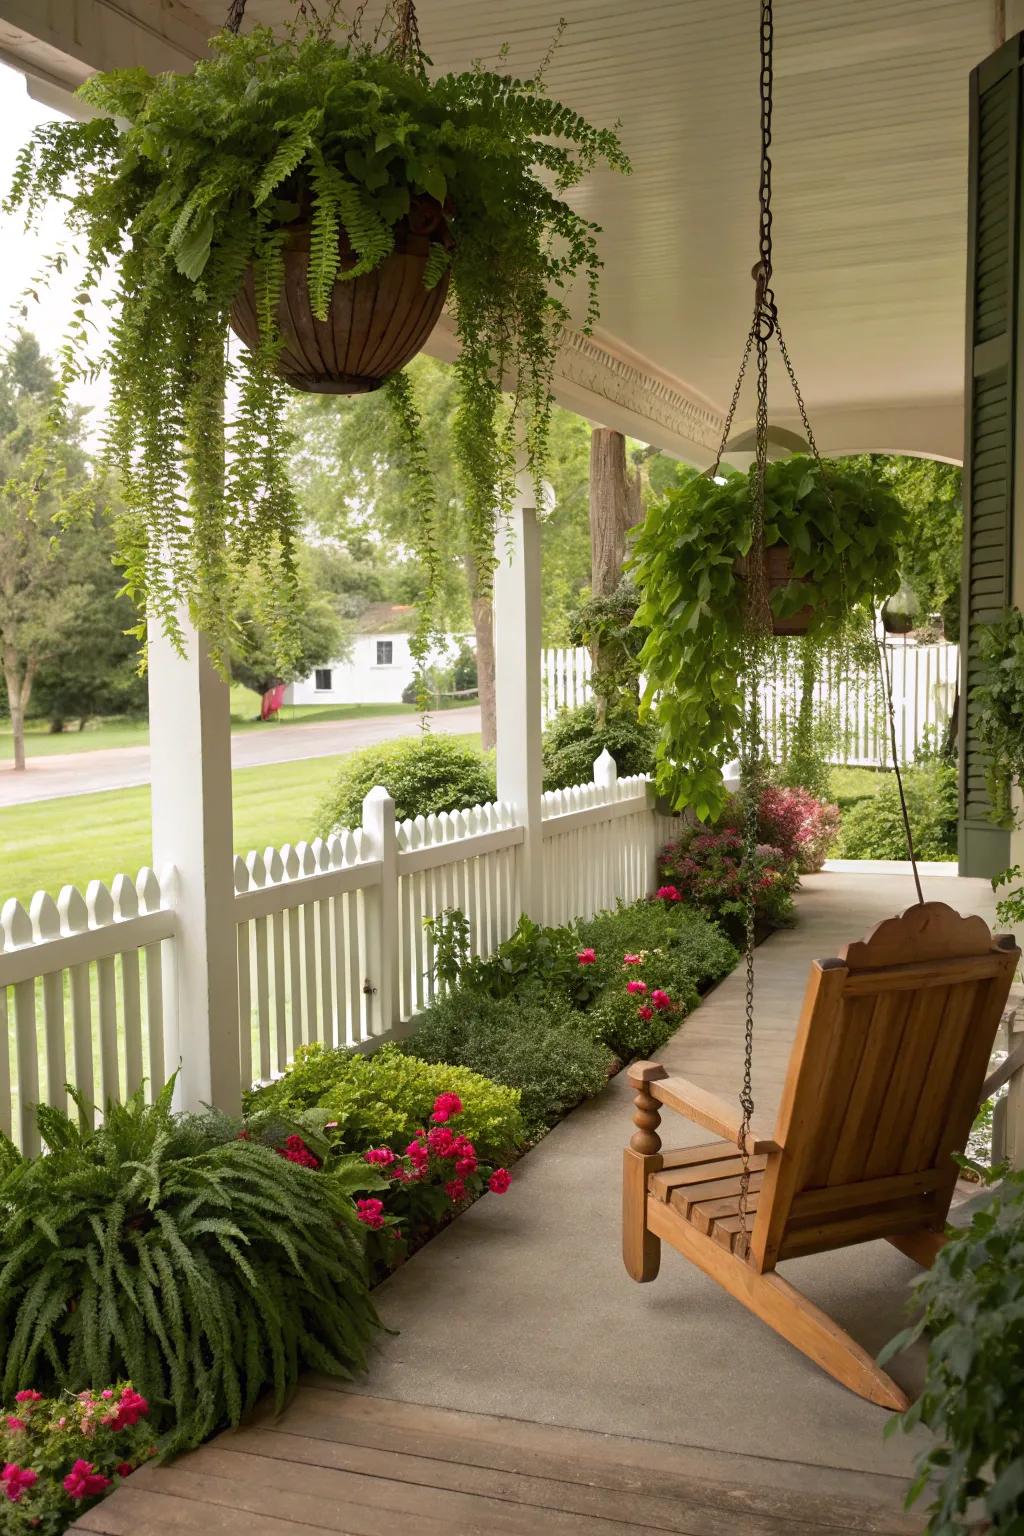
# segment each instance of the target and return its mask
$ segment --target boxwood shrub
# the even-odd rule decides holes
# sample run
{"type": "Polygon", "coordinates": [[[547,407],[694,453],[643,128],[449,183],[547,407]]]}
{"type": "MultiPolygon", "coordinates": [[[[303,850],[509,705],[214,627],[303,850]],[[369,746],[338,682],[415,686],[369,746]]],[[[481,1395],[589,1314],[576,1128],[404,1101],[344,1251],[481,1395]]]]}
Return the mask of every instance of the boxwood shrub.
{"type": "Polygon", "coordinates": [[[437,1096],[455,1092],[464,1104],[458,1128],[475,1144],[482,1159],[500,1161],[526,1139],[518,1091],[460,1066],[418,1059],[393,1044],[384,1045],[371,1056],[342,1049],[326,1049],[318,1043],[299,1048],[294,1062],[282,1078],[247,1095],[247,1110],[272,1110],[289,1116],[314,1107],[328,1112],[337,1125],[331,1136],[341,1150],[361,1153],[370,1146],[387,1145],[403,1150],[417,1129],[428,1124],[437,1096]]]}
{"type": "Polygon", "coordinates": [[[480,1072],[518,1092],[528,1135],[534,1139],[582,1101],[600,1091],[606,1082],[611,1061],[609,1050],[595,1039],[588,1015],[581,1014],[556,994],[542,1002],[511,996],[496,1000],[486,996],[459,991],[439,1001],[420,1017],[415,1033],[403,1048],[423,1061],[451,1062],[480,1072]]]}
{"type": "MultiPolygon", "coordinates": [[[[937,760],[904,769],[903,779],[916,856],[924,860],[949,860],[956,857],[958,804],[957,771],[955,763],[937,760]]],[[[843,813],[838,856],[848,859],[905,860],[907,849],[895,774],[888,774],[877,793],[858,802],[843,813]]]]}
{"type": "Polygon", "coordinates": [[[486,804],[497,797],[493,760],[469,743],[444,734],[421,732],[416,736],[369,747],[346,755],[335,782],[316,811],[316,833],[325,837],[339,827],[355,827],[361,824],[363,800],[371,789],[382,784],[394,800],[397,820],[486,804]]]}

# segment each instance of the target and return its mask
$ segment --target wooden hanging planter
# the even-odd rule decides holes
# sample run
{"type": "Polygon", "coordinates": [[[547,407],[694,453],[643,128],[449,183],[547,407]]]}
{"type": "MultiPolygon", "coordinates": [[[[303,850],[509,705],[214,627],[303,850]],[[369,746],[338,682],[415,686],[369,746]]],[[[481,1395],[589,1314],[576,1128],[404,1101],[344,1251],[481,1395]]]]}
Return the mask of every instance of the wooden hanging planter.
{"type": "MultiPolygon", "coordinates": [[[[789,585],[794,579],[790,547],[780,542],[764,550],[765,581],[770,606],[773,593],[789,585]]],[[[808,604],[791,614],[781,617],[771,608],[772,633],[779,636],[801,635],[807,633],[817,611],[813,604],[808,604]]],[[[748,567],[747,557],[739,557],[734,563],[734,571],[741,580],[745,581],[748,567]]]]}
{"type": "MultiPolygon", "coordinates": [[[[433,244],[451,245],[445,215],[434,199],[422,198],[397,228],[395,251],[371,272],[336,281],[326,321],[312,314],[307,279],[310,245],[310,224],[301,220],[291,225],[284,253],[285,272],[276,318],[284,341],[277,366],[280,376],[297,389],[313,393],[358,394],[376,390],[421,350],[439,318],[449,286],[449,270],[429,291],[424,285],[424,270],[433,244]]],[[[254,271],[250,265],[230,315],[232,330],[252,349],[259,345],[260,331],[256,304],[254,271]]],[[[357,263],[344,230],[341,235],[342,270],[357,263]]]]}

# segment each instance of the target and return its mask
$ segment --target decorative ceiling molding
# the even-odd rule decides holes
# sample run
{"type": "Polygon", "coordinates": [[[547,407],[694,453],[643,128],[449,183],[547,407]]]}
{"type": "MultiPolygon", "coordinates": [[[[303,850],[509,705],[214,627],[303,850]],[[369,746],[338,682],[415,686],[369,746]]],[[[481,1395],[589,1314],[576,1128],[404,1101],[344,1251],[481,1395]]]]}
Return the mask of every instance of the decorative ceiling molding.
{"type": "Polygon", "coordinates": [[[635,362],[607,342],[576,332],[569,332],[560,348],[556,365],[557,378],[587,392],[597,400],[603,400],[664,429],[673,436],[714,452],[720,440],[724,422],[723,416],[700,397],[687,391],[681,383],[635,362]]]}

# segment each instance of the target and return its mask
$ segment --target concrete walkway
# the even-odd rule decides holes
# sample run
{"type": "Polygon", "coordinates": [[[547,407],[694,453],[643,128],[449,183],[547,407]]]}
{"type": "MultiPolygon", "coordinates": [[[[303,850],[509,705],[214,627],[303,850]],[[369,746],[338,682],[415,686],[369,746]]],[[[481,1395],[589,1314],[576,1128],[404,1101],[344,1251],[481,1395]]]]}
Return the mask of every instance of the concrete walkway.
{"type": "MultiPolygon", "coordinates": [[[[631,1130],[629,1085],[622,1073],[605,1094],[574,1112],[516,1167],[512,1190],[502,1200],[487,1196],[392,1277],[377,1294],[384,1320],[399,1333],[385,1341],[364,1392],[370,1395],[707,1450],[707,1476],[731,1476],[724,1454],[758,1459],[761,1478],[779,1478],[789,1463],[810,1464],[809,1485],[882,1497],[897,1509],[916,1446],[905,1436],[882,1440],[887,1414],[839,1386],[666,1246],[659,1280],[641,1287],[626,1278],[619,1256],[620,1152],[631,1130]]],[[[771,1123],[783,1080],[808,965],[913,901],[909,878],[843,873],[806,878],[796,929],[772,936],[757,953],[758,1003],[754,1083],[759,1113],[771,1123]]],[[[782,1271],[873,1353],[903,1325],[903,1309],[916,1266],[883,1242],[787,1263],[782,1271]]],[[[659,1056],[673,1069],[731,1098],[741,1078],[743,975],[739,969],[706,1000],[659,1056]]],[[[926,880],[925,895],[992,918],[992,893],[985,881],[926,880]]],[[[917,1388],[922,1356],[899,1358],[890,1368],[906,1390],[917,1388]]],[[[680,1119],[668,1146],[707,1138],[680,1119]]]]}
{"type": "MultiPolygon", "coordinates": [[[[149,746],[131,746],[31,758],[27,770],[18,773],[8,766],[0,767],[0,807],[149,784],[150,780],[150,755],[149,746]]],[[[343,754],[368,745],[416,734],[420,728],[420,716],[410,713],[374,717],[273,725],[232,734],[232,765],[235,769],[343,754]]],[[[430,713],[427,717],[430,728],[438,733],[469,734],[480,731],[480,711],[477,707],[430,713]]]]}

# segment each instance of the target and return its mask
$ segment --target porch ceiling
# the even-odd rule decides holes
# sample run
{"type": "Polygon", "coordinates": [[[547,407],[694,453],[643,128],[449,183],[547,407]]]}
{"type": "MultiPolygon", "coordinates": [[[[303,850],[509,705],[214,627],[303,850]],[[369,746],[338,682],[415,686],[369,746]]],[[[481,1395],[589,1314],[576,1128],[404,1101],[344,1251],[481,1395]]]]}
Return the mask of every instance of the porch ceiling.
{"type": "MultiPolygon", "coordinates": [[[[968,72],[997,42],[992,0],[777,0],[775,125],[777,289],[788,341],[823,443],[836,451],[870,446],[959,456],[961,436],[968,72]]],[[[749,270],[755,253],[756,122],[756,0],[516,0],[419,0],[421,33],[438,68],[458,68],[477,55],[492,60],[503,39],[509,44],[508,68],[526,74],[544,57],[559,13],[568,18],[569,31],[548,72],[553,91],[598,123],[619,120],[635,173],[627,179],[600,172],[577,192],[579,206],[604,227],[603,328],[596,344],[571,347],[560,376],[560,396],[586,413],[704,458],[729,395],[751,303],[749,270]]],[[[59,79],[116,62],[153,61],[157,67],[184,67],[206,31],[223,21],[226,0],[74,0],[41,10],[68,13],[69,25],[28,26],[29,0],[0,0],[0,48],[37,70],[48,43],[47,72],[59,79]]],[[[291,11],[290,0],[248,0],[247,21],[281,22],[291,11]]],[[[789,407],[780,384],[774,398],[789,407]]]]}

